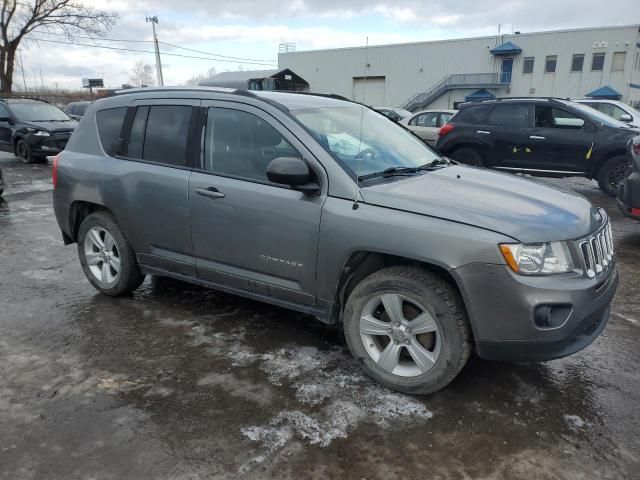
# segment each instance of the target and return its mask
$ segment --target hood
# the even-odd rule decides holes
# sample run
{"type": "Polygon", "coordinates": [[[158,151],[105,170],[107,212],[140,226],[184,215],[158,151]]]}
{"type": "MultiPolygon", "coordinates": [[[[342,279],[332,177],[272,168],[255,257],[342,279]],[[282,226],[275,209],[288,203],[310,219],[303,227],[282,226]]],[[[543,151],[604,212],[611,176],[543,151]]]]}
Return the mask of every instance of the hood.
{"type": "Polygon", "coordinates": [[[485,169],[456,165],[395,181],[360,189],[366,203],[455,221],[502,233],[524,243],[530,243],[580,238],[595,230],[602,222],[602,218],[587,199],[571,191],[554,187],[545,183],[485,169]]]}
{"type": "Polygon", "coordinates": [[[71,121],[44,121],[32,122],[22,121],[22,125],[30,128],[34,128],[42,130],[46,130],[50,132],[61,131],[70,131],[74,130],[78,123],[78,122],[72,119],[71,121]]]}

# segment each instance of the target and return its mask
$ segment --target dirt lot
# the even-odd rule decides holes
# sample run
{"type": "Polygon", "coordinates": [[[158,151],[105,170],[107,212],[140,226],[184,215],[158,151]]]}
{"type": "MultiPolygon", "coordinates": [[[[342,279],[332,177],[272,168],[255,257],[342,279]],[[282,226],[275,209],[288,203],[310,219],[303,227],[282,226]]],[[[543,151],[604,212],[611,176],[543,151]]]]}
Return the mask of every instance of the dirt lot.
{"type": "Polygon", "coordinates": [[[640,224],[621,217],[613,202],[585,179],[556,181],[589,197],[612,215],[621,282],[607,330],[591,347],[569,358],[542,364],[500,364],[473,359],[446,391],[427,397],[413,397],[384,390],[363,376],[334,330],[296,313],[165,279],[148,278],[132,298],[113,299],[97,294],[84,277],[73,246],[64,247],[51,208],[50,165],[20,166],[11,155],[0,157],[8,185],[0,211],[0,479],[181,479],[240,478],[383,479],[640,478],[640,224]]]}

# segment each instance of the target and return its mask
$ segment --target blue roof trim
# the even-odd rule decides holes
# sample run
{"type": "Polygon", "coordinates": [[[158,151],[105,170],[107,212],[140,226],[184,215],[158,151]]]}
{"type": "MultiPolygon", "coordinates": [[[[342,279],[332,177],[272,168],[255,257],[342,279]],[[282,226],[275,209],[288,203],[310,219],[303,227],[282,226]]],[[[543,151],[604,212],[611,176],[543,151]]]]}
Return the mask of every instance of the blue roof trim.
{"type": "Polygon", "coordinates": [[[588,97],[597,98],[615,99],[619,99],[623,96],[614,89],[608,86],[603,86],[585,95],[588,97]]]}
{"type": "Polygon", "coordinates": [[[515,44],[511,42],[506,42],[501,45],[494,48],[489,52],[495,55],[518,54],[522,52],[521,48],[515,44]]]}
{"type": "Polygon", "coordinates": [[[481,89],[465,97],[465,101],[474,101],[490,99],[494,99],[495,95],[485,89],[481,89]]]}
{"type": "Polygon", "coordinates": [[[640,89],[640,84],[633,83],[629,83],[629,86],[632,88],[636,89],[640,89]]]}

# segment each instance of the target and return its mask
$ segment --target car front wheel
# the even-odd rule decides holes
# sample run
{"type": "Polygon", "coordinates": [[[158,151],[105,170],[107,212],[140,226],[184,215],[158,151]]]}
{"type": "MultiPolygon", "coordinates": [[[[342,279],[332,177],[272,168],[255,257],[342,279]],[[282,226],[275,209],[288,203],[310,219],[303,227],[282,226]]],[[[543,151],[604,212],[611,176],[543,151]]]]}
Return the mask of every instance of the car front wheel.
{"type": "Polygon", "coordinates": [[[28,143],[23,139],[19,139],[16,145],[16,154],[20,159],[24,163],[33,163],[35,159],[32,154],[31,149],[28,143]]]}
{"type": "Polygon", "coordinates": [[[80,261],[84,272],[91,284],[98,290],[106,295],[115,296],[126,294],[137,288],[144,279],[136,260],[135,254],[115,218],[107,212],[95,212],[86,217],[80,225],[77,242],[80,261]]]}
{"type": "Polygon", "coordinates": [[[472,148],[464,147],[456,150],[451,154],[451,158],[456,161],[462,163],[473,166],[480,167],[484,167],[484,162],[481,154],[472,148]]]}
{"type": "Polygon", "coordinates": [[[402,392],[426,394],[435,392],[443,388],[456,376],[466,363],[471,350],[470,331],[463,303],[458,292],[440,277],[430,272],[415,267],[397,266],[378,271],[361,281],[350,294],[343,315],[343,327],[347,343],[353,356],[360,361],[367,374],[383,385],[402,392]]]}

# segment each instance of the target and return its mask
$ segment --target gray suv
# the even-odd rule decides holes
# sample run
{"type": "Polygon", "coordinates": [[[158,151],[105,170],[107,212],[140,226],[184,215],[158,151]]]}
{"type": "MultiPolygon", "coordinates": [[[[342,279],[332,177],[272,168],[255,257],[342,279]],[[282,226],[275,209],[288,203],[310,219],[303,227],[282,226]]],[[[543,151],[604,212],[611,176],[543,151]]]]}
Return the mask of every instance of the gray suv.
{"type": "Polygon", "coordinates": [[[124,91],[91,105],[64,150],[54,161],[54,210],[66,244],[77,242],[80,262],[89,281],[102,293],[115,296],[134,291],[148,274],[171,277],[299,311],[341,328],[351,351],[372,378],[396,390],[413,393],[433,393],[448,384],[464,366],[473,348],[481,358],[514,361],[540,361],[569,355],[589,345],[604,330],[618,280],[608,215],[575,193],[511,175],[455,164],[440,156],[405,129],[365,106],[328,96],[275,92],[248,92],[209,88],[163,88],[124,91]]]}

